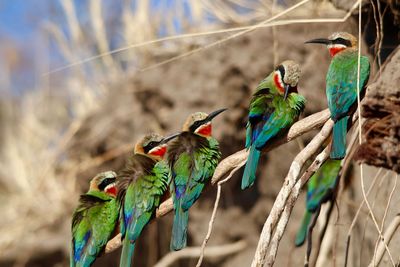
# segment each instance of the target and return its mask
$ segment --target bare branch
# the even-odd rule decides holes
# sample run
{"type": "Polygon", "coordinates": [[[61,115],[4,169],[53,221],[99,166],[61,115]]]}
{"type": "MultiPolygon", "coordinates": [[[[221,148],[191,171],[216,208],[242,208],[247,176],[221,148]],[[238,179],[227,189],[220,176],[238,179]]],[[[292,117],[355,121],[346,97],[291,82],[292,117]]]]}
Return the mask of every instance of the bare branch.
{"type": "MultiPolygon", "coordinates": [[[[161,259],[154,267],[167,267],[173,265],[173,263],[183,258],[196,258],[201,253],[202,247],[188,247],[178,251],[170,252],[161,259]]],[[[231,244],[218,246],[214,246],[206,248],[204,253],[206,257],[210,258],[215,257],[219,257],[226,256],[231,254],[236,253],[244,249],[248,244],[243,240],[231,244]]]]}
{"type": "Polygon", "coordinates": [[[302,176],[296,183],[288,199],[285,207],[277,226],[276,231],[271,241],[271,248],[268,256],[266,265],[271,267],[274,263],[277,255],[277,252],[280,241],[282,238],[290,217],[291,213],[300,194],[300,189],[321,166],[326,160],[329,156],[330,150],[328,146],[320,153],[302,176]]]}
{"type": "MultiPolygon", "coordinates": [[[[287,204],[287,201],[294,187],[296,187],[294,191],[300,191],[301,183],[298,183],[301,169],[306,161],[314,154],[315,154],[330,134],[333,126],[333,121],[329,119],[321,130],[312,140],[295,158],[290,167],[288,174],[271,210],[269,215],[263,227],[263,228],[251,267],[262,266],[268,261],[273,263],[275,259],[266,259],[266,256],[273,232],[278,223],[287,204]]],[[[279,242],[272,244],[272,246],[276,246],[276,250],[279,242]]],[[[279,240],[279,234],[275,237],[279,240]]],[[[284,222],[281,223],[286,225],[284,222]]]]}
{"type": "MultiPolygon", "coordinates": [[[[268,147],[264,149],[264,152],[269,151],[280,145],[288,142],[312,130],[320,127],[329,119],[330,113],[328,109],[322,111],[311,115],[295,123],[289,130],[287,135],[277,140],[268,147]]],[[[228,174],[234,169],[239,166],[243,166],[247,159],[248,152],[244,149],[229,156],[221,161],[217,167],[211,180],[211,184],[214,185],[228,174]]],[[[173,206],[172,197],[162,203],[156,212],[156,217],[161,217],[173,210],[173,206]]],[[[121,235],[119,234],[108,242],[104,253],[109,253],[115,250],[121,246],[121,235]]]]}
{"type": "Polygon", "coordinates": [[[377,251],[368,267],[378,266],[383,256],[386,249],[386,242],[388,245],[390,241],[400,224],[400,214],[397,214],[392,221],[388,228],[384,234],[383,241],[381,240],[377,249],[377,251]]]}

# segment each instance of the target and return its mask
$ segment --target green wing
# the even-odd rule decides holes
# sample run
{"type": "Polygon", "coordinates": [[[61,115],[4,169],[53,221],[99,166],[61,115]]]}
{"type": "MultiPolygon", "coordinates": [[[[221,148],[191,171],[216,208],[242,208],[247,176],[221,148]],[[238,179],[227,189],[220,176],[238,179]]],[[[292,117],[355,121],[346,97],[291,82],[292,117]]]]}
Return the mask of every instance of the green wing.
{"type": "Polygon", "coordinates": [[[72,229],[71,266],[90,266],[103,250],[106,244],[111,237],[115,229],[119,211],[117,203],[115,198],[109,196],[102,192],[93,191],[81,196],[80,204],[73,216],[72,229]]]}
{"type": "Polygon", "coordinates": [[[310,179],[307,186],[307,210],[313,212],[314,212],[321,203],[325,201],[328,196],[332,191],[336,185],[337,177],[339,173],[340,169],[341,160],[336,160],[328,159],[314,175],[310,179]]]}
{"type": "Polygon", "coordinates": [[[123,203],[123,209],[121,227],[121,234],[132,241],[136,241],[141,232],[150,220],[155,210],[160,204],[161,197],[165,192],[167,188],[167,184],[169,177],[169,170],[167,164],[162,161],[155,164],[150,174],[143,175],[127,186],[123,203]]]}
{"type": "MultiPolygon", "coordinates": [[[[326,78],[327,90],[326,90],[329,109],[330,109],[332,119],[337,120],[348,114],[351,107],[357,100],[357,71],[358,57],[357,52],[353,51],[348,53],[344,52],[345,54],[334,57],[330,65],[326,78]]],[[[362,95],[369,77],[370,67],[369,61],[367,57],[363,56],[360,59],[360,92],[362,95]]]]}
{"type": "Polygon", "coordinates": [[[180,153],[180,154],[172,165],[172,171],[173,181],[171,189],[176,199],[179,199],[183,209],[185,210],[189,209],[198,198],[202,191],[206,182],[211,178],[219,161],[221,154],[220,154],[217,140],[213,138],[209,138],[206,145],[193,148],[192,153],[184,152],[180,153]]]}

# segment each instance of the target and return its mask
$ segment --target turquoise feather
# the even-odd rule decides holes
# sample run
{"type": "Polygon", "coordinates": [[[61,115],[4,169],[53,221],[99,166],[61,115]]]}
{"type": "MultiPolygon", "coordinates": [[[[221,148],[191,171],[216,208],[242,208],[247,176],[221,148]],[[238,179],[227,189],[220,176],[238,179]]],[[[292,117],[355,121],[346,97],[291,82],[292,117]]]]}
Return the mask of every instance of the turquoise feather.
{"type": "Polygon", "coordinates": [[[166,192],[169,178],[169,166],[163,161],[156,161],[143,155],[138,154],[134,154],[121,176],[119,184],[120,190],[118,197],[122,207],[120,217],[120,231],[123,239],[123,248],[120,263],[120,267],[127,267],[131,266],[136,240],[138,239],[145,226],[149,223],[160,203],[162,195],[166,192]]]}
{"type": "Polygon", "coordinates": [[[170,246],[171,250],[179,250],[183,248],[187,245],[187,231],[189,215],[189,210],[201,195],[206,183],[208,183],[213,174],[221,156],[217,140],[212,137],[205,137],[189,132],[183,132],[175,141],[170,144],[169,148],[168,161],[171,167],[172,181],[170,188],[174,203],[174,208],[175,212],[170,246]]]}
{"type": "MultiPolygon", "coordinates": [[[[326,93],[328,102],[328,106],[331,113],[331,117],[335,123],[333,131],[333,135],[332,148],[330,156],[333,159],[343,159],[346,153],[346,140],[347,128],[349,119],[348,116],[357,105],[357,76],[358,54],[357,49],[349,48],[335,55],[330,64],[326,78],[326,93]]],[[[360,61],[360,95],[364,95],[365,87],[368,81],[370,70],[370,66],[368,58],[364,56],[361,56],[360,61]]]]}
{"type": "Polygon", "coordinates": [[[279,91],[274,81],[275,70],[259,84],[251,100],[249,109],[248,122],[246,128],[246,147],[249,151],[249,154],[242,178],[241,188],[246,189],[254,184],[256,177],[256,172],[259,160],[261,155],[261,151],[273,140],[277,137],[285,133],[293,123],[297,121],[300,114],[303,110],[305,106],[305,98],[296,92],[289,93],[287,99],[284,99],[284,95],[279,91]]]}
{"type": "Polygon", "coordinates": [[[303,219],[302,224],[296,236],[295,242],[296,246],[301,246],[304,242],[307,236],[310,221],[313,215],[321,205],[323,203],[327,201],[331,198],[338,181],[338,177],[340,170],[341,160],[336,160],[328,159],[314,175],[309,179],[307,186],[306,211],[303,219]]]}
{"type": "MultiPolygon", "coordinates": [[[[98,256],[100,256],[109,240],[113,237],[117,222],[119,210],[115,196],[108,194],[103,191],[99,191],[96,184],[96,188],[91,189],[85,194],[80,196],[80,203],[74,213],[72,221],[72,235],[70,265],[72,267],[88,267],[92,265],[98,256]]],[[[92,181],[92,183],[100,183],[104,179],[113,179],[115,182],[115,173],[111,172],[105,172],[96,176],[92,181]]]]}

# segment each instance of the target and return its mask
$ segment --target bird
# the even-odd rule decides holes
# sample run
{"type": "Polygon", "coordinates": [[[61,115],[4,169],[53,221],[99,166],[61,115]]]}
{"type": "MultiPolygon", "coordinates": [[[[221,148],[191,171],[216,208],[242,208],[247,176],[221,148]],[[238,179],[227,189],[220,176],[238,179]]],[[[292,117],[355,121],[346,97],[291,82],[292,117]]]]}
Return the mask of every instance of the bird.
{"type": "MultiPolygon", "coordinates": [[[[307,184],[306,210],[303,218],[301,226],[297,233],[295,241],[295,246],[301,246],[304,242],[307,236],[309,230],[309,226],[314,213],[318,217],[318,210],[322,204],[332,199],[338,180],[338,176],[341,168],[341,160],[328,159],[310,179],[307,184]]],[[[310,229],[311,234],[312,229],[310,229]]]]}
{"type": "Polygon", "coordinates": [[[131,265],[136,241],[144,228],[154,216],[157,207],[159,207],[162,198],[167,191],[170,178],[170,172],[167,163],[163,160],[167,150],[167,142],[178,136],[176,134],[165,137],[155,133],[151,133],[146,135],[135,144],[133,155],[129,157],[125,167],[118,176],[118,180],[117,187],[119,192],[117,198],[118,203],[120,203],[120,232],[122,236],[122,242],[123,246],[120,261],[120,267],[130,267],[131,265]]]}
{"type": "Polygon", "coordinates": [[[276,138],[286,133],[293,123],[297,121],[300,114],[305,109],[305,98],[297,92],[297,86],[301,72],[299,65],[295,61],[287,60],[281,63],[264,79],[258,85],[255,92],[251,98],[248,117],[248,121],[246,127],[246,142],[245,146],[249,153],[243,175],[241,184],[241,188],[245,189],[250,187],[255,183],[257,166],[261,155],[261,151],[271,143],[276,138]]]}
{"type": "Polygon", "coordinates": [[[116,185],[116,173],[112,171],[108,171],[97,174],[90,182],[90,186],[88,191],[80,196],[79,204],[73,214],[71,231],[72,233],[70,267],[87,267],[91,266],[98,256],[102,254],[108,241],[114,236],[118,220],[119,211],[116,199],[117,190],[116,185]]]}
{"type": "MultiPolygon", "coordinates": [[[[357,38],[346,32],[336,32],[327,38],[322,38],[314,39],[304,42],[307,44],[313,43],[326,45],[332,59],[326,77],[326,94],[328,102],[328,106],[331,114],[331,118],[334,122],[333,131],[333,137],[330,155],[330,159],[343,159],[346,154],[346,136],[350,116],[353,114],[357,105],[357,93],[358,57],[357,38]]],[[[360,100],[365,92],[365,87],[368,81],[370,72],[370,64],[367,56],[360,56],[360,77],[359,81],[360,95],[360,100]]]]}
{"type": "Polygon", "coordinates": [[[219,109],[209,114],[202,112],[197,112],[189,115],[178,138],[171,142],[167,158],[168,164],[171,170],[172,179],[170,187],[170,191],[173,198],[174,208],[174,216],[170,249],[173,251],[179,250],[185,247],[187,243],[187,231],[189,215],[189,209],[199,197],[207,182],[211,179],[221,157],[218,141],[212,137],[212,119],[227,109],[219,109]]]}

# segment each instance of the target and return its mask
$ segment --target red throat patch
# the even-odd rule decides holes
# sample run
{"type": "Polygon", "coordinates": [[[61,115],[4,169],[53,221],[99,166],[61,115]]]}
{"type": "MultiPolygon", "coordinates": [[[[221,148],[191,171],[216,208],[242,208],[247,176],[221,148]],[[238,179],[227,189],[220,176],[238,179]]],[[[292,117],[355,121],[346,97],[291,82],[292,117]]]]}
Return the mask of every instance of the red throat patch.
{"type": "Polygon", "coordinates": [[[281,93],[284,93],[285,91],[281,84],[279,74],[274,74],[274,82],[278,89],[281,93]]]}
{"type": "Polygon", "coordinates": [[[112,186],[112,187],[107,188],[105,192],[105,193],[109,195],[116,196],[117,194],[117,190],[116,186],[112,186]]]}
{"type": "Polygon", "coordinates": [[[332,57],[333,57],[339,52],[340,52],[346,48],[344,47],[331,47],[333,48],[329,48],[329,52],[331,56],[332,57]]]}
{"type": "Polygon", "coordinates": [[[211,123],[204,125],[200,126],[200,128],[195,132],[197,133],[204,136],[211,136],[212,132],[212,127],[211,123]]]}
{"type": "Polygon", "coordinates": [[[148,154],[151,154],[149,155],[157,156],[163,158],[167,150],[167,147],[165,146],[159,146],[161,147],[157,147],[159,148],[155,150],[148,154]]]}

